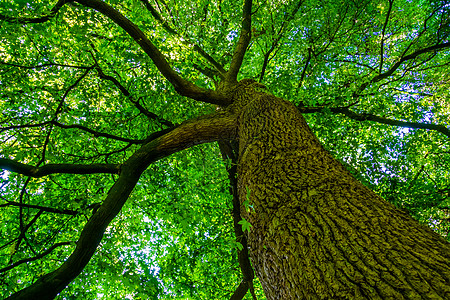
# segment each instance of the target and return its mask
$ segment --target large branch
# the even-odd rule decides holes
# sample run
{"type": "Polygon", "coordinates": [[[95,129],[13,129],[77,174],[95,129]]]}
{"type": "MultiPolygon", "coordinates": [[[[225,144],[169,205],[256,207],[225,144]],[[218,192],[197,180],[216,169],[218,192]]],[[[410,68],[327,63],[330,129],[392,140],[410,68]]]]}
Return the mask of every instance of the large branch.
{"type": "Polygon", "coordinates": [[[226,75],[226,80],[229,82],[235,82],[244,58],[246,51],[251,39],[251,18],[252,0],[245,0],[243,10],[242,22],[240,36],[233,55],[231,62],[230,67],[226,75]]]}
{"type": "Polygon", "coordinates": [[[59,268],[37,280],[34,284],[14,294],[6,299],[21,299],[25,300],[32,299],[53,299],[59,293],[75,278],[79,275],[91,258],[99,244],[108,225],[119,212],[137,183],[142,173],[152,163],[164,157],[197,144],[215,141],[222,139],[231,139],[236,137],[236,117],[222,111],[214,114],[183,123],[166,134],[155,139],[144,145],[131,156],[122,166],[119,177],[108,193],[106,198],[100,207],[89,220],[83,229],[74,251],[59,268]]]}
{"type": "Polygon", "coordinates": [[[99,0],[77,0],[75,1],[83,5],[94,9],[111,19],[113,21],[129,34],[140,46],[153,62],[162,75],[171,83],[179,94],[199,101],[221,105],[225,105],[229,104],[230,100],[219,93],[212,90],[201,88],[181,77],[170,65],[165,57],[160,51],[137,26],[118,11],[104,2],[99,0]]]}
{"type": "Polygon", "coordinates": [[[19,23],[23,24],[28,23],[43,23],[49,20],[54,17],[57,13],[65,4],[74,1],[72,0],[59,0],[52,9],[51,9],[49,14],[39,17],[32,18],[30,17],[12,17],[1,14],[0,15],[0,20],[4,20],[8,22],[15,23],[19,23]]]}
{"type": "Polygon", "coordinates": [[[315,107],[311,108],[305,107],[299,107],[300,112],[305,113],[314,113],[326,110],[329,110],[334,113],[344,114],[346,116],[352,119],[359,121],[371,121],[383,124],[407,128],[418,129],[426,129],[440,132],[450,138],[450,130],[446,126],[442,125],[431,124],[412,122],[403,121],[390,119],[378,116],[373,114],[363,113],[357,113],[351,110],[347,107],[328,108],[322,107],[315,107]]]}
{"type": "Polygon", "coordinates": [[[0,158],[0,169],[6,170],[28,176],[36,178],[58,173],[71,174],[90,174],[99,173],[118,174],[120,171],[120,164],[93,164],[89,165],[73,164],[51,164],[45,165],[41,167],[36,167],[11,160],[10,159],[0,158]]]}

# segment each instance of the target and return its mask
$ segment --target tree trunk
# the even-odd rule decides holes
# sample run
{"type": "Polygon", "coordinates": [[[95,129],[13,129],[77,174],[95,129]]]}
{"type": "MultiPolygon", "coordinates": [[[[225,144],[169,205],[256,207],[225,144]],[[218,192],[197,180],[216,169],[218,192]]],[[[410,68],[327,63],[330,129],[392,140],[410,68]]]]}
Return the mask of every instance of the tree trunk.
{"type": "Polygon", "coordinates": [[[238,93],[234,105],[240,112],[238,124],[239,146],[238,185],[242,216],[251,223],[248,239],[253,265],[268,299],[450,299],[450,244],[430,229],[422,225],[378,196],[351,176],[349,172],[322,147],[307,125],[303,117],[291,103],[253,89],[254,83],[238,93]],[[248,209],[243,204],[247,199],[250,205],[248,209]]]}

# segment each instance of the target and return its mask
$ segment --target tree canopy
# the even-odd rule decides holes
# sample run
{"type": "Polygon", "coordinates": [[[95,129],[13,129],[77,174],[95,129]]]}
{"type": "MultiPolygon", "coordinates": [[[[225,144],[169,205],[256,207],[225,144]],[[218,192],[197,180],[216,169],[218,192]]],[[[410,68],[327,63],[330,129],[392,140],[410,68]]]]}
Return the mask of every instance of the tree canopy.
{"type": "MultiPolygon", "coordinates": [[[[323,145],[356,177],[387,200],[450,240],[450,105],[448,100],[450,87],[450,2],[442,0],[311,1],[307,0],[249,1],[100,0],[60,1],[56,2],[5,0],[0,5],[0,136],[1,140],[0,165],[0,297],[4,298],[30,285],[68,260],[71,253],[86,246],[78,239],[90,220],[99,212],[111,220],[103,235],[90,237],[102,241],[82,273],[61,292],[59,299],[229,299],[242,279],[236,252],[244,246],[235,238],[228,168],[232,162],[222,156],[219,146],[189,120],[204,120],[201,116],[216,113],[229,102],[215,90],[227,80],[254,79],[275,95],[295,103],[323,145]],[[184,141],[189,133],[183,129],[191,123],[199,136],[186,144],[152,149],[154,141],[163,138],[184,141]],[[127,194],[125,203],[105,207],[105,198],[127,194]],[[130,174],[125,190],[118,190],[123,172],[130,174]],[[147,161],[137,171],[127,168],[130,162],[147,161]],[[143,158],[142,153],[151,148],[152,152],[143,158]]],[[[257,299],[263,299],[263,290],[255,283],[257,299]]],[[[251,225],[242,220],[243,230],[251,230],[251,225]]]]}

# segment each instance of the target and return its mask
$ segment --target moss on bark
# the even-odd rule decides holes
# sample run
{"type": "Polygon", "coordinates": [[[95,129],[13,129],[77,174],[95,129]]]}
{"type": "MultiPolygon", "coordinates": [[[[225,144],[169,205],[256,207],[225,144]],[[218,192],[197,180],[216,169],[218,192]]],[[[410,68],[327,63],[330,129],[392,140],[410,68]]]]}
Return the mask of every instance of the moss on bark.
{"type": "Polygon", "coordinates": [[[253,266],[263,286],[268,299],[450,299],[450,244],[427,227],[420,224],[381,198],[352,177],[320,144],[299,112],[291,103],[259,91],[251,81],[241,82],[240,90],[236,94],[234,109],[239,112],[238,124],[239,146],[238,185],[240,202],[248,201],[253,208],[249,210],[241,205],[241,215],[252,224],[248,237],[253,266]]]}

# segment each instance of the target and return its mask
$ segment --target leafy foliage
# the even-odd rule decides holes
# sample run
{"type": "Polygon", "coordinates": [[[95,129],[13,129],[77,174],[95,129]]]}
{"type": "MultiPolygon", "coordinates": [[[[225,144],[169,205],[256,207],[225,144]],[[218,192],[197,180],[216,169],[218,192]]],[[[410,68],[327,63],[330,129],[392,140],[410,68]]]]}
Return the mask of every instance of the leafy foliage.
{"type": "MultiPolygon", "coordinates": [[[[364,120],[368,114],[392,120],[441,125],[449,131],[450,112],[449,97],[450,84],[449,63],[450,5],[445,1],[309,1],[254,1],[252,11],[252,37],[238,77],[259,79],[275,95],[288,99],[303,108],[308,122],[325,147],[344,163],[355,176],[385,198],[450,239],[450,136],[436,131],[393,126],[364,120]],[[363,118],[358,121],[331,109],[345,106],[363,118]]],[[[37,167],[50,164],[122,164],[154,133],[216,110],[216,106],[180,96],[131,36],[102,13],[76,2],[70,2],[57,9],[46,1],[4,1],[0,8],[0,60],[1,158],[37,167]],[[41,22],[42,16],[51,16],[41,22]]],[[[241,281],[236,252],[241,245],[235,241],[227,174],[218,148],[214,143],[194,147],[152,164],[141,177],[127,203],[108,228],[98,250],[82,273],[60,295],[60,299],[228,299],[241,281]]],[[[0,297],[6,297],[53,270],[70,255],[84,225],[106,197],[119,174],[53,174],[37,178],[23,176],[4,167],[0,174],[0,267],[15,266],[0,273],[0,297]],[[36,261],[28,261],[56,245],[60,245],[36,261]]],[[[241,29],[241,1],[161,1],[106,1],[140,28],[162,52],[182,77],[203,88],[214,88],[221,75],[214,62],[228,69],[241,29]],[[151,13],[147,4],[154,8],[160,20],[151,13]]],[[[251,230],[251,225],[242,220],[243,229],[251,230]]],[[[256,286],[258,299],[263,299],[261,288],[256,286]]]]}

